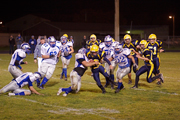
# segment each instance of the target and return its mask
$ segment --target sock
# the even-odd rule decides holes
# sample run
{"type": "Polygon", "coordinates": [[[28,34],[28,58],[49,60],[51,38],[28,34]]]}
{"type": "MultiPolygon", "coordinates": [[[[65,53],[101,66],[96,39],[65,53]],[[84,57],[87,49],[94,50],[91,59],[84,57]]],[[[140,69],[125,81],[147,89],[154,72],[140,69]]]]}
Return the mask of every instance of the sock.
{"type": "Polygon", "coordinates": [[[45,85],[48,81],[48,80],[45,76],[40,85],[41,86],[45,85]]]}
{"type": "Polygon", "coordinates": [[[65,78],[67,78],[67,68],[63,68],[64,70],[65,78]]]}
{"type": "Polygon", "coordinates": [[[23,92],[19,92],[21,93],[15,93],[15,95],[19,95],[22,96],[26,94],[23,92]]]}
{"type": "Polygon", "coordinates": [[[72,91],[71,86],[70,86],[65,93],[67,94],[72,91]]]}
{"type": "Polygon", "coordinates": [[[118,82],[118,86],[117,89],[120,89],[121,88],[122,82],[118,82]]]}
{"type": "Polygon", "coordinates": [[[110,77],[114,82],[114,74],[111,74],[110,77]]]}
{"type": "Polygon", "coordinates": [[[66,91],[70,88],[62,88],[62,91],[66,91]]]}
{"type": "Polygon", "coordinates": [[[64,72],[64,68],[63,67],[61,75],[63,76],[64,72]]]}

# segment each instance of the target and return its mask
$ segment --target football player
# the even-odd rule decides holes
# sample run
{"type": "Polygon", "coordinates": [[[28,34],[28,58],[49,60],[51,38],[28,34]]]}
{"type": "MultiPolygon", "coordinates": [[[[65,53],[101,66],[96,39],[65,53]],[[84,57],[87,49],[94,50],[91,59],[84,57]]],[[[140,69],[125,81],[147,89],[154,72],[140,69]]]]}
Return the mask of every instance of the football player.
{"type": "MultiPolygon", "coordinates": [[[[153,59],[154,69],[154,73],[155,75],[159,75],[160,73],[160,58],[159,53],[163,52],[164,50],[162,47],[162,42],[158,40],[157,39],[156,35],[154,34],[150,34],[148,38],[148,42],[149,40],[148,45],[149,50],[151,50],[153,55],[153,59]]],[[[157,84],[160,85],[161,85],[161,81],[159,78],[157,84]]]]}
{"type": "MultiPolygon", "coordinates": [[[[104,56],[108,59],[111,58],[111,57],[114,53],[113,38],[109,35],[108,35],[104,38],[104,42],[99,45],[99,50],[102,51],[102,50],[105,51],[106,55],[105,53],[106,56],[104,56]]],[[[115,66],[116,66],[114,61],[111,61],[111,65],[113,66],[113,69],[109,69],[109,65],[106,61],[105,64],[105,68],[108,74],[109,76],[110,74],[110,78],[114,81],[114,72],[115,66]]],[[[108,80],[106,80],[106,83],[104,87],[106,87],[110,84],[108,80]]],[[[114,89],[114,85],[112,84],[111,83],[111,88],[114,89]]]]}
{"type": "MultiPolygon", "coordinates": [[[[121,43],[123,46],[123,48],[129,48],[131,52],[131,54],[134,58],[137,65],[138,65],[138,58],[136,57],[136,53],[133,52],[133,50],[137,51],[139,48],[139,44],[138,40],[132,40],[131,36],[128,34],[127,33],[124,37],[124,41],[121,43]]],[[[131,74],[131,69],[133,65],[133,63],[130,58],[130,70],[128,76],[129,80],[128,84],[131,84],[132,83],[131,74]]],[[[133,70],[135,74],[137,70],[134,66],[133,69],[133,70]]]]}
{"type": "Polygon", "coordinates": [[[133,63],[133,68],[134,66],[137,70],[138,66],[135,62],[134,58],[131,54],[131,51],[127,48],[125,48],[123,49],[122,45],[117,44],[115,47],[115,54],[113,54],[111,58],[108,60],[112,61],[114,59],[116,64],[118,64],[118,69],[116,73],[116,79],[118,83],[118,86],[115,92],[116,93],[117,93],[124,88],[124,86],[122,82],[122,78],[129,73],[130,69],[130,64],[129,60],[130,58],[133,63]]]}
{"type": "Polygon", "coordinates": [[[27,61],[23,62],[24,58],[26,58],[26,52],[29,51],[30,47],[28,43],[24,43],[22,44],[21,45],[21,49],[19,49],[15,50],[15,51],[12,56],[11,59],[10,63],[8,67],[8,71],[10,72],[14,79],[21,75],[22,74],[23,74],[22,70],[24,69],[21,67],[21,64],[28,64],[28,63],[27,61]]]}
{"type": "Polygon", "coordinates": [[[43,58],[40,68],[40,72],[42,76],[43,79],[41,83],[40,84],[40,80],[36,80],[37,84],[37,87],[41,88],[39,89],[44,89],[44,85],[46,84],[53,74],[54,71],[57,63],[57,59],[60,55],[60,49],[57,45],[56,47],[56,39],[52,36],[48,38],[48,40],[49,42],[42,45],[41,50],[42,58],[43,58]]]}
{"type": "Polygon", "coordinates": [[[62,45],[60,47],[61,60],[63,65],[63,69],[61,75],[60,74],[60,79],[63,79],[63,76],[65,76],[65,80],[67,81],[67,66],[69,65],[70,61],[71,57],[72,59],[72,54],[74,51],[72,42],[68,42],[67,39],[67,37],[63,36],[62,35],[61,40],[62,45]]]}
{"type": "Polygon", "coordinates": [[[147,72],[147,78],[146,78],[148,83],[150,83],[159,78],[162,81],[160,82],[164,82],[163,76],[164,75],[160,74],[154,77],[152,77],[152,73],[154,69],[153,58],[152,60],[153,54],[152,56],[152,51],[147,48],[148,43],[147,42],[146,40],[141,40],[140,44],[141,54],[135,51],[135,50],[133,51],[137,54],[136,57],[138,57],[140,59],[144,60],[145,65],[140,68],[136,73],[135,84],[132,88],[138,88],[139,76],[144,73],[147,72]]]}
{"type": "MultiPolygon", "coordinates": [[[[113,80],[112,81],[110,77],[104,68],[101,64],[98,65],[93,65],[91,68],[92,74],[93,72],[93,77],[96,82],[98,86],[102,91],[103,94],[107,92],[106,91],[105,89],[101,84],[101,82],[99,77],[99,73],[100,73],[111,83],[115,85],[116,85],[113,80]]],[[[99,47],[97,45],[93,45],[90,47],[90,51],[86,54],[89,60],[91,60],[101,62],[102,60],[106,61],[109,65],[109,68],[112,69],[113,69],[113,68],[110,62],[105,56],[106,56],[104,51],[99,51],[99,47]]]]}
{"type": "Polygon", "coordinates": [[[71,35],[69,40],[68,37],[68,35],[67,34],[63,34],[63,37],[64,35],[67,39],[67,42],[72,42],[73,45],[74,43],[74,41],[72,36],[71,35]]]}
{"type": "Polygon", "coordinates": [[[101,40],[97,40],[97,38],[95,34],[92,34],[90,37],[90,41],[89,39],[86,43],[86,48],[89,49],[90,49],[90,46],[95,45],[99,46],[101,42],[101,40]]]}
{"type": "Polygon", "coordinates": [[[39,93],[33,88],[33,84],[32,84],[36,79],[40,79],[41,78],[41,74],[38,72],[33,73],[29,72],[27,72],[12,80],[9,84],[5,86],[1,89],[0,90],[0,94],[11,91],[13,92],[8,94],[10,95],[8,96],[22,95],[20,96],[29,95],[32,93],[34,93],[40,95],[44,95],[39,93]],[[24,86],[27,85],[28,85],[29,90],[25,89],[22,89],[23,85],[24,86]]]}
{"type": "Polygon", "coordinates": [[[37,44],[35,49],[34,52],[34,63],[37,63],[38,60],[38,72],[40,72],[40,67],[42,60],[41,50],[41,46],[45,43],[45,41],[44,37],[41,37],[40,39],[40,43],[37,44]]]}
{"type": "Polygon", "coordinates": [[[87,67],[94,65],[98,65],[100,63],[97,61],[93,62],[89,62],[88,59],[85,54],[86,54],[86,50],[85,48],[81,48],[75,56],[75,68],[71,71],[70,76],[71,82],[71,86],[67,88],[59,88],[58,93],[57,91],[57,95],[60,95],[61,92],[66,92],[62,95],[65,96],[67,96],[70,91],[71,93],[74,89],[76,92],[76,93],[80,90],[81,84],[81,78],[87,69],[87,67]]]}

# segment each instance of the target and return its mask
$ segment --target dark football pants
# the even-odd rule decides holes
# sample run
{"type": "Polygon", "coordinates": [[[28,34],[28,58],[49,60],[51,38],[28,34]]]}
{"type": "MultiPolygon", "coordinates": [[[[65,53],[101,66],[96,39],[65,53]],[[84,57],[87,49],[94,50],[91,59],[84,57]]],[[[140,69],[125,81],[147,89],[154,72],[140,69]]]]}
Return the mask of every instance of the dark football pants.
{"type": "MultiPolygon", "coordinates": [[[[129,59],[130,67],[130,72],[128,73],[131,73],[131,69],[133,65],[132,59],[129,59]]],[[[137,64],[138,66],[139,61],[137,57],[134,57],[136,65],[137,64]]],[[[136,73],[138,69],[135,68],[137,67],[133,67],[133,72],[136,73]]]]}

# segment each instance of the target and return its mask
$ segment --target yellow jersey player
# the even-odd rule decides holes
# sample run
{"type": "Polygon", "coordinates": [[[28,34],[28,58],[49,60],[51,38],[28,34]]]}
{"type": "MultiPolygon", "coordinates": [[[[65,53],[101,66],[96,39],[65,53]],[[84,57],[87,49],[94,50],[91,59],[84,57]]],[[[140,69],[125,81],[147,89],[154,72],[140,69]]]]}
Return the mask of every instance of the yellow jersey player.
{"type": "Polygon", "coordinates": [[[101,42],[101,40],[97,40],[97,38],[95,34],[92,34],[90,37],[90,41],[89,39],[86,43],[86,48],[89,49],[90,49],[90,46],[95,45],[99,46],[99,45],[101,42]]]}

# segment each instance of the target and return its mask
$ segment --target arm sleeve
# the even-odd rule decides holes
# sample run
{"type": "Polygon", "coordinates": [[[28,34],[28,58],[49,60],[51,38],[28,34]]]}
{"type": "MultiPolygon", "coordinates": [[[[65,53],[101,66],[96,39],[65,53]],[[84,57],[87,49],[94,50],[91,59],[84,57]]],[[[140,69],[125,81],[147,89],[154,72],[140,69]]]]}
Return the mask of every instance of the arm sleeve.
{"type": "Polygon", "coordinates": [[[106,61],[110,66],[111,64],[111,63],[105,56],[103,60],[106,61]]]}
{"type": "Polygon", "coordinates": [[[77,60],[81,65],[83,61],[84,61],[86,60],[82,58],[78,59],[77,60]]]}

